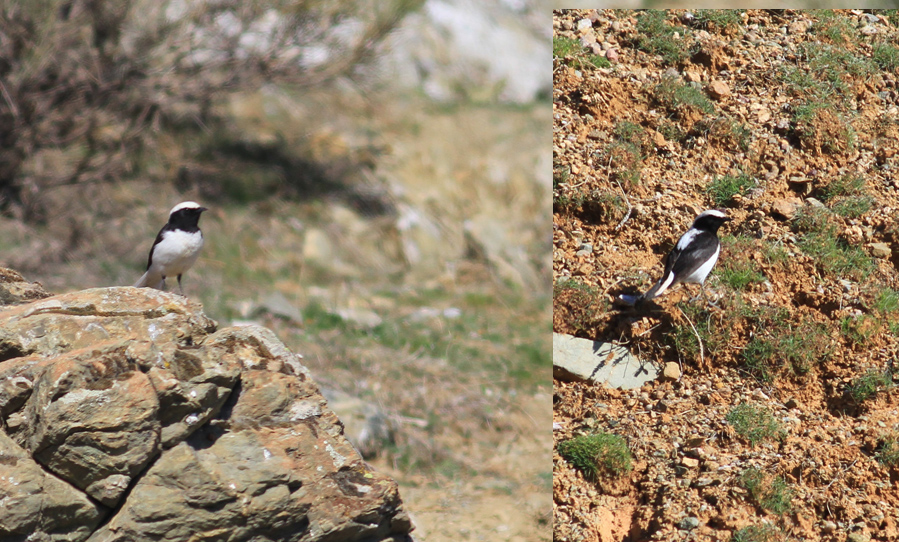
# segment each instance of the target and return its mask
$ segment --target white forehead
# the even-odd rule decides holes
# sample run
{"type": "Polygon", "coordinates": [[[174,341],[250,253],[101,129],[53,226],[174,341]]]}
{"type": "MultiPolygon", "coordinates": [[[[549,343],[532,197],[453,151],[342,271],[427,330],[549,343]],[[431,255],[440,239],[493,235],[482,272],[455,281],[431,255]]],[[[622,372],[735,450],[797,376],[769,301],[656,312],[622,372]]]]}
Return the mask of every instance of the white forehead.
{"type": "Polygon", "coordinates": [[[726,214],[720,211],[712,209],[714,210],[706,210],[696,217],[701,218],[707,216],[713,216],[719,218],[727,218],[726,214]]]}
{"type": "Polygon", "coordinates": [[[185,209],[192,208],[194,209],[202,207],[195,202],[191,201],[186,201],[188,202],[183,202],[178,204],[170,210],[170,215],[180,210],[185,209]]]}

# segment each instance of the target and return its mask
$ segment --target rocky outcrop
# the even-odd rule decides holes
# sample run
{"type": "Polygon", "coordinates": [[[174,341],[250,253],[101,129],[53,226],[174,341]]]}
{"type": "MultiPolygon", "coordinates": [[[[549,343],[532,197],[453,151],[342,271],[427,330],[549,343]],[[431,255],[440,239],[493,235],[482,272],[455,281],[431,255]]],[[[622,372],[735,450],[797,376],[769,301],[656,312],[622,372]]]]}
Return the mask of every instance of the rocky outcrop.
{"type": "MultiPolygon", "coordinates": [[[[176,294],[124,287],[88,290],[45,298],[7,295],[0,309],[0,540],[298,540],[406,540],[411,529],[394,481],[371,470],[344,436],[342,424],[330,410],[304,366],[268,329],[256,326],[217,329],[198,304],[176,294]]],[[[0,291],[6,285],[0,272],[0,291]]]]}

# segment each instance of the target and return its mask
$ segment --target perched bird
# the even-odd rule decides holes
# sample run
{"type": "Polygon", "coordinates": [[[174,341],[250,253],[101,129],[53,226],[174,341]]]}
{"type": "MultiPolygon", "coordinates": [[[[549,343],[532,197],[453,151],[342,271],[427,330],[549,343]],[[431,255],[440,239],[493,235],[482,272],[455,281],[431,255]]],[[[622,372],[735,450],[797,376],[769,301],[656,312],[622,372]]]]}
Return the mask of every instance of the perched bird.
{"type": "Polygon", "coordinates": [[[198,224],[202,212],[208,210],[193,201],[179,203],[170,212],[168,222],[159,232],[149,254],[147,271],[133,286],[138,287],[149,287],[162,290],[165,286],[165,277],[177,275],[179,290],[182,296],[181,277],[195,262],[204,243],[203,236],[198,224]]]}
{"type": "Polygon", "coordinates": [[[688,231],[682,235],[674,248],[668,255],[666,259],[664,273],[657,283],[644,294],[634,299],[635,302],[652,299],[661,295],[669,288],[678,283],[699,283],[702,296],[708,301],[704,288],[704,282],[716,263],[720,253],[720,243],[716,232],[726,222],[732,220],[719,210],[708,210],[699,214],[688,231]]]}

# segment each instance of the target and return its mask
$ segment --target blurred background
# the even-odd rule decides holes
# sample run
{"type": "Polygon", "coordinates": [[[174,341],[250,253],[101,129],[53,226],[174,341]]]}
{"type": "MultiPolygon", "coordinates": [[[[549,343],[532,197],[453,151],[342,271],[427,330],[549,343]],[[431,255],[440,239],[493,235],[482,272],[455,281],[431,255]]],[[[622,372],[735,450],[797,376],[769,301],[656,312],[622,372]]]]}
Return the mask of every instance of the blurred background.
{"type": "Polygon", "coordinates": [[[347,433],[374,467],[395,477],[423,540],[549,540],[551,503],[549,246],[550,216],[550,6],[541,0],[390,0],[386,1],[222,0],[0,0],[0,265],[12,268],[54,293],[132,283],[143,273],[151,243],[175,203],[192,199],[211,209],[200,222],[207,242],[198,264],[184,276],[184,289],[221,327],[250,320],[272,328],[304,361],[347,426],[347,433]]]}

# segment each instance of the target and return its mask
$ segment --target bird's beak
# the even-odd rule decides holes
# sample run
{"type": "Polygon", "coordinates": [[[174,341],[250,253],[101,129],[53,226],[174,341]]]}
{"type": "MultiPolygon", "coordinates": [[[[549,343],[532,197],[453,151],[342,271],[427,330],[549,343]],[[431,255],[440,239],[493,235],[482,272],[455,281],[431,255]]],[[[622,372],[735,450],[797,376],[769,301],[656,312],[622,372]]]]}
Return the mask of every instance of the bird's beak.
{"type": "Polygon", "coordinates": [[[198,209],[201,213],[208,210],[210,209],[204,207],[201,207],[198,209]]]}

